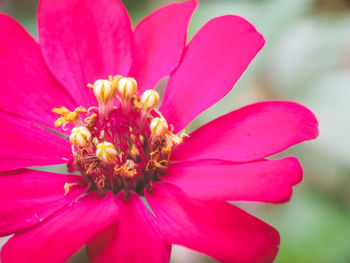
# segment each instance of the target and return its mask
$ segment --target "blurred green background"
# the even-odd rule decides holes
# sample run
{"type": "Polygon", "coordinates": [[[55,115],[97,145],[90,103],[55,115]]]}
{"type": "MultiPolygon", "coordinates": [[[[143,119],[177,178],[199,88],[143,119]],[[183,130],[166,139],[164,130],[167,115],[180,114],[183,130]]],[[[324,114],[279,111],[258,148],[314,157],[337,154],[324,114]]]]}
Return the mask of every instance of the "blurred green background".
{"type": "MultiPolygon", "coordinates": [[[[269,223],[278,229],[281,235],[281,247],[275,262],[288,263],[334,263],[350,263],[350,75],[350,0],[199,0],[200,4],[192,19],[189,30],[189,39],[205,22],[214,17],[226,14],[240,15],[248,19],[266,37],[266,45],[227,97],[197,118],[190,128],[193,129],[214,118],[244,105],[263,100],[291,100],[299,102],[310,108],[317,116],[320,123],[320,135],[318,140],[305,143],[288,150],[283,155],[296,155],[302,162],[304,169],[304,181],[294,189],[294,195],[289,203],[278,205],[251,203],[239,203],[240,206],[269,223]]],[[[37,0],[0,0],[0,10],[13,16],[22,24],[36,37],[36,16],[37,0]]],[[[123,0],[132,18],[134,25],[148,13],[171,1],[149,0],[123,0]]],[[[207,257],[183,248],[174,247],[172,257],[172,262],[213,262],[207,257]]],[[[70,261],[83,263],[87,260],[83,250],[70,261]]]]}

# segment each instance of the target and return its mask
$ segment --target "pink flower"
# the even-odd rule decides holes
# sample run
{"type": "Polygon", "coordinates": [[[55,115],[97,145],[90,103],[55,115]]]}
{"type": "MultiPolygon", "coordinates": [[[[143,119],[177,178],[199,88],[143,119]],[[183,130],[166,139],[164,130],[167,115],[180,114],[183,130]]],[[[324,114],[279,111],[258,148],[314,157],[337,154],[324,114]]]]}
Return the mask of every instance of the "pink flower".
{"type": "Polygon", "coordinates": [[[86,243],[90,259],[94,262],[169,262],[171,244],[178,244],[198,251],[224,262],[270,262],[275,258],[279,245],[279,234],[275,229],[225,201],[256,201],[278,203],[289,200],[293,186],[302,179],[302,170],[298,161],[294,156],[272,161],[265,158],[303,141],[316,138],[318,134],[316,118],[309,110],[296,103],[279,101],[263,102],[240,108],[205,125],[188,135],[177,136],[196,116],[226,95],[264,44],[264,38],[243,18],[229,15],[210,20],[185,46],[188,21],[197,4],[195,0],[168,5],[145,17],[133,31],[126,11],[120,2],[115,0],[42,0],[39,9],[39,44],[18,23],[4,14],[0,14],[0,78],[2,98],[0,102],[1,129],[0,190],[0,236],[15,234],[1,250],[1,262],[64,262],[86,243]],[[81,174],[57,174],[27,169],[25,167],[50,165],[66,163],[81,174]],[[157,94],[151,91],[160,80],[168,74],[169,80],[159,111],[153,110],[159,99],[157,94]],[[69,136],[56,136],[64,131],[60,124],[65,124],[69,136]],[[154,214],[153,215],[139,196],[144,195],[154,214]]]}

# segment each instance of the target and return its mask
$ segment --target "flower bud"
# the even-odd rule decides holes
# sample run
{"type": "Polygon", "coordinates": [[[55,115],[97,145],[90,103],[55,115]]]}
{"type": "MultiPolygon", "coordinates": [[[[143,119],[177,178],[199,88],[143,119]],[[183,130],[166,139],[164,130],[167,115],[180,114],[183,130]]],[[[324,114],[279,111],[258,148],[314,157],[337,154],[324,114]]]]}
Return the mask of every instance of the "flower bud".
{"type": "Polygon", "coordinates": [[[153,119],[150,124],[150,129],[152,133],[153,136],[157,138],[164,136],[168,131],[168,126],[167,121],[163,118],[161,118],[157,117],[153,119]]]}
{"type": "Polygon", "coordinates": [[[154,109],[157,105],[159,101],[159,96],[158,92],[155,91],[151,89],[150,89],[148,90],[147,90],[142,94],[141,101],[143,109],[149,112],[154,109]]]}
{"type": "Polygon", "coordinates": [[[116,96],[116,91],[111,81],[107,80],[103,80],[99,79],[94,83],[93,88],[94,93],[97,99],[100,104],[105,104],[116,96]]]}
{"type": "Polygon", "coordinates": [[[89,145],[91,141],[91,134],[89,130],[85,127],[84,126],[81,126],[73,128],[70,136],[69,139],[72,144],[76,146],[85,147],[89,145]]]}
{"type": "Polygon", "coordinates": [[[128,77],[124,77],[120,79],[118,83],[118,90],[122,99],[126,100],[130,100],[136,93],[137,89],[137,83],[135,79],[133,78],[128,77]]]}
{"type": "Polygon", "coordinates": [[[112,163],[115,161],[117,154],[117,152],[113,144],[109,142],[101,142],[103,143],[99,143],[96,148],[97,148],[96,153],[97,158],[102,161],[108,163],[112,163]]]}

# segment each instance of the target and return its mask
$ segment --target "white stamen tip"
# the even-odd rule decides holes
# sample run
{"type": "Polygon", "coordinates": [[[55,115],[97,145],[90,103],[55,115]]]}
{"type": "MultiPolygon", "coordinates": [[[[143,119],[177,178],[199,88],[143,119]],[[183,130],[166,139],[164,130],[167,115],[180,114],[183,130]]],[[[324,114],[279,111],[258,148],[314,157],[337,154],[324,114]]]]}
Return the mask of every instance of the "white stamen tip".
{"type": "Polygon", "coordinates": [[[157,138],[164,136],[168,131],[168,126],[167,121],[163,118],[161,118],[157,117],[153,119],[150,124],[150,129],[152,133],[153,136],[157,138]]]}
{"type": "Polygon", "coordinates": [[[136,94],[137,88],[137,83],[135,79],[130,77],[124,77],[120,79],[118,83],[118,90],[122,99],[129,100],[136,94]]]}
{"type": "Polygon", "coordinates": [[[157,105],[159,101],[159,96],[158,92],[155,91],[150,89],[151,90],[147,90],[142,94],[141,101],[143,109],[149,112],[154,109],[157,105]]]}
{"type": "Polygon", "coordinates": [[[109,142],[102,142],[97,145],[96,156],[102,161],[108,163],[112,163],[115,161],[117,154],[117,152],[113,144],[109,142]]]}
{"type": "Polygon", "coordinates": [[[81,126],[73,128],[71,134],[69,138],[71,143],[76,146],[85,147],[89,145],[91,141],[91,134],[89,130],[85,127],[84,126],[81,126]]]}
{"type": "Polygon", "coordinates": [[[99,79],[99,80],[96,81],[93,86],[93,90],[96,97],[100,104],[105,104],[116,96],[116,91],[111,81],[99,79]]]}

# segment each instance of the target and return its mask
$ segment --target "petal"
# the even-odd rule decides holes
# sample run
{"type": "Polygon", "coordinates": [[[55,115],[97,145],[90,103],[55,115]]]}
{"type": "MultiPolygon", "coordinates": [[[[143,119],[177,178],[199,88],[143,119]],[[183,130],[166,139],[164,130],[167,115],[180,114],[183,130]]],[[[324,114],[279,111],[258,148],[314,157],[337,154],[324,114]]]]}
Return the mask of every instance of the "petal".
{"type": "Polygon", "coordinates": [[[163,236],[168,243],[178,244],[198,251],[206,254],[221,262],[272,262],[278,250],[279,242],[279,234],[275,229],[265,223],[234,206],[224,202],[212,201],[197,201],[186,196],[184,192],[177,187],[173,185],[165,183],[155,183],[152,193],[146,193],[146,197],[152,209],[155,213],[159,223],[160,230],[163,236]]]}
{"type": "Polygon", "coordinates": [[[51,110],[55,107],[59,107],[63,105],[72,109],[76,104],[70,95],[65,89],[61,87],[49,71],[42,57],[39,45],[35,41],[15,20],[3,14],[0,14],[0,75],[1,91],[0,110],[9,112],[37,122],[49,127],[53,127],[54,122],[57,117],[51,110]]]}
{"type": "Polygon", "coordinates": [[[88,186],[87,182],[83,177],[75,175],[68,175],[51,173],[24,169],[14,171],[0,174],[0,236],[4,236],[27,229],[38,224],[52,214],[73,201],[86,191],[88,186]],[[64,187],[65,183],[73,184],[66,195],[64,187]]]}
{"type": "Polygon", "coordinates": [[[124,199],[124,193],[120,192],[115,199],[119,209],[119,214],[118,221],[103,233],[88,244],[88,254],[92,262],[143,262],[147,259],[147,262],[169,262],[171,247],[164,242],[161,236],[154,217],[135,192],[131,192],[126,202],[124,199]]]}
{"type": "Polygon", "coordinates": [[[160,110],[169,122],[173,124],[176,132],[182,129],[200,113],[218,101],[229,92],[252,60],[264,44],[264,39],[249,22],[240,17],[234,16],[222,16],[214,19],[210,21],[197,33],[189,44],[184,54],[184,58],[176,71],[170,76],[168,84],[160,110]]]}
{"type": "Polygon", "coordinates": [[[293,157],[289,157],[279,160],[266,160],[257,162],[245,163],[234,163],[226,161],[220,161],[216,160],[208,161],[201,160],[192,162],[171,164],[168,168],[167,174],[162,179],[178,186],[192,197],[202,199],[212,199],[226,201],[257,201],[278,203],[288,201],[292,193],[292,186],[300,182],[302,178],[302,169],[297,159],[293,157]]]}
{"type": "Polygon", "coordinates": [[[115,220],[117,213],[117,208],[115,204],[111,193],[104,198],[100,197],[96,191],[83,197],[69,206],[63,209],[36,227],[26,232],[14,236],[5,244],[1,252],[1,259],[3,263],[14,262],[20,262],[35,263],[39,262],[54,263],[64,262],[71,256],[81,247],[98,233],[110,225],[115,220]]]}
{"type": "Polygon", "coordinates": [[[94,83],[97,79],[106,78],[110,75],[121,74],[126,74],[129,70],[131,66],[131,55],[132,35],[130,21],[126,11],[120,1],[116,0],[44,0],[40,2],[38,18],[40,45],[45,59],[49,67],[58,79],[65,87],[69,87],[69,90],[79,103],[87,107],[96,103],[92,90],[86,86],[89,83],[94,83]]]}
{"type": "Polygon", "coordinates": [[[134,35],[135,45],[132,69],[129,75],[133,76],[137,80],[140,92],[149,89],[153,89],[160,79],[170,74],[180,61],[186,42],[187,27],[191,16],[197,4],[197,0],[192,0],[182,3],[177,3],[168,5],[154,12],[139,23],[135,30],[134,35]]]}
{"type": "Polygon", "coordinates": [[[318,135],[318,124],[316,118],[312,112],[301,105],[292,102],[274,101],[253,104],[242,108],[216,119],[193,132],[187,140],[176,148],[172,156],[172,160],[180,161],[199,159],[217,159],[228,160],[238,162],[244,162],[261,159],[284,150],[289,147],[306,140],[315,139],[318,135]]]}
{"type": "Polygon", "coordinates": [[[0,145],[0,171],[4,171],[32,166],[39,166],[67,163],[67,158],[71,156],[71,145],[69,141],[29,121],[4,113],[0,112],[0,120],[1,124],[0,131],[0,137],[2,141],[0,145]]]}

